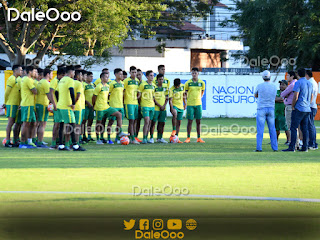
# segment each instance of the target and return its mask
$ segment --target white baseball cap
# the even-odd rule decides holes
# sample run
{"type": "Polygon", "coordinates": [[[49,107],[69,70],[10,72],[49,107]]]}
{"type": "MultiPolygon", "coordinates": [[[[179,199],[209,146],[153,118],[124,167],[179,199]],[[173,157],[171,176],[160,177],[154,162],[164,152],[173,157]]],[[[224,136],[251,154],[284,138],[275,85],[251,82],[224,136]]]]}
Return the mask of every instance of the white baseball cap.
{"type": "Polygon", "coordinates": [[[262,78],[265,80],[272,78],[271,77],[271,73],[267,70],[265,70],[262,74],[262,78]]]}

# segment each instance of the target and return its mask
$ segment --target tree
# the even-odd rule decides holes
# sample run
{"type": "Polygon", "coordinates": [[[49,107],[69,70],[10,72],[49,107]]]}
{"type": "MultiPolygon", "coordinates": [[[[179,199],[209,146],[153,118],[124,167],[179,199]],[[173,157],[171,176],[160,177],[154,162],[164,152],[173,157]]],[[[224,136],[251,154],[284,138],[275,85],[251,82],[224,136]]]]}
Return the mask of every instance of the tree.
{"type": "MultiPolygon", "coordinates": [[[[271,69],[278,69],[282,64],[277,60],[289,59],[296,59],[299,65],[305,65],[306,61],[302,59],[303,54],[301,52],[304,45],[302,47],[302,40],[307,41],[305,30],[308,22],[310,20],[309,11],[304,0],[294,0],[290,1],[284,0],[257,0],[253,1],[247,0],[235,1],[235,12],[231,20],[224,23],[226,26],[229,22],[238,24],[240,35],[235,37],[243,40],[245,46],[250,46],[249,51],[243,54],[250,59],[268,59],[268,63],[271,69]]],[[[257,67],[265,68],[260,61],[257,67]]],[[[288,65],[288,68],[293,68],[294,66],[288,65]]],[[[309,2],[318,2],[315,0],[309,2]]]]}

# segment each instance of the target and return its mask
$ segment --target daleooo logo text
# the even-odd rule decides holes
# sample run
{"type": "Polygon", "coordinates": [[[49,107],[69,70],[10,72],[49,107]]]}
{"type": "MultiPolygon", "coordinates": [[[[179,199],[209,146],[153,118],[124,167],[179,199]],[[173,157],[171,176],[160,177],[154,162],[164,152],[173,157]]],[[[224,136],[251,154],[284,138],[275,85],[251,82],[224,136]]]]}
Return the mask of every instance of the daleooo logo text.
{"type": "Polygon", "coordinates": [[[36,21],[41,22],[47,19],[49,21],[54,22],[60,19],[65,22],[72,20],[72,21],[76,22],[80,20],[81,19],[81,15],[80,13],[76,11],[71,13],[65,11],[61,13],[55,8],[50,8],[45,12],[40,11],[36,12],[34,8],[31,8],[31,11],[25,11],[21,13],[15,8],[8,8],[7,14],[7,18],[9,22],[13,22],[18,20],[20,19],[23,21],[27,22],[31,22],[36,21]],[[16,16],[12,16],[15,12],[16,16]]]}

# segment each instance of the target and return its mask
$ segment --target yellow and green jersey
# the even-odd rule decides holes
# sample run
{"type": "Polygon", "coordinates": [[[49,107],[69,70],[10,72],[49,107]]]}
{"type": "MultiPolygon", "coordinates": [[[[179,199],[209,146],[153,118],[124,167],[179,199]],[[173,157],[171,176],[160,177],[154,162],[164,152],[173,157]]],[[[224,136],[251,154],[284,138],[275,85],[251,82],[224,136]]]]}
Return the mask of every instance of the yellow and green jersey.
{"type": "Polygon", "coordinates": [[[111,82],[109,86],[110,86],[109,92],[110,92],[109,102],[110,106],[110,107],[117,108],[123,108],[123,96],[124,86],[123,81],[118,82],[115,80],[111,82]]]}
{"type": "Polygon", "coordinates": [[[21,83],[21,90],[20,88],[21,94],[21,106],[34,106],[35,104],[35,97],[32,91],[30,90],[35,88],[34,80],[33,79],[28,77],[29,76],[26,76],[22,78],[21,83]]]}
{"type": "MultiPolygon", "coordinates": [[[[165,76],[163,82],[162,86],[168,89],[169,89],[170,85],[170,80],[168,80],[165,76]]],[[[156,76],[153,81],[153,82],[157,87],[158,85],[157,76],[156,76]]]]}
{"type": "Polygon", "coordinates": [[[57,90],[58,85],[59,81],[57,78],[55,78],[51,80],[50,83],[50,89],[53,89],[54,90],[53,93],[54,96],[53,96],[56,103],[57,103],[57,99],[56,98],[55,93],[57,90]]]}
{"type": "Polygon", "coordinates": [[[59,98],[57,106],[58,109],[66,109],[71,110],[73,109],[69,106],[72,105],[72,101],[69,88],[74,88],[74,80],[71,78],[67,76],[65,76],[60,80],[58,85],[57,90],[59,93],[59,98]]]}
{"type": "Polygon", "coordinates": [[[44,106],[48,106],[49,104],[49,100],[47,96],[48,93],[50,93],[50,83],[45,79],[43,79],[39,81],[37,85],[37,93],[36,104],[40,104],[44,106]]]}
{"type": "Polygon", "coordinates": [[[8,105],[15,105],[19,106],[21,101],[20,89],[20,85],[21,79],[20,77],[17,78],[13,75],[9,77],[7,81],[7,84],[5,92],[5,104],[8,105]]]}
{"type": "MultiPolygon", "coordinates": [[[[167,88],[162,86],[163,87],[156,86],[155,89],[155,94],[154,92],[155,99],[160,105],[164,105],[165,101],[166,101],[166,97],[168,97],[168,90],[167,88]]],[[[156,111],[160,111],[160,107],[156,105],[155,104],[155,109],[156,111]]]]}
{"type": "Polygon", "coordinates": [[[104,84],[100,83],[99,86],[98,84],[94,90],[93,94],[97,96],[94,108],[94,110],[98,111],[102,111],[107,109],[111,106],[108,105],[109,85],[108,84],[104,84]]]}
{"type": "Polygon", "coordinates": [[[156,86],[152,83],[150,84],[146,81],[145,81],[141,83],[138,90],[141,94],[141,98],[140,103],[141,107],[154,107],[155,105],[154,100],[155,90],[156,86]]]}
{"type": "Polygon", "coordinates": [[[124,91],[125,89],[124,96],[125,94],[124,100],[124,104],[137,105],[138,105],[137,94],[139,86],[139,81],[137,78],[134,80],[129,77],[123,81],[124,85],[124,91]]]}
{"type": "Polygon", "coordinates": [[[84,95],[83,86],[82,82],[78,81],[79,80],[74,80],[74,88],[75,98],[79,92],[80,94],[80,96],[78,100],[75,105],[75,109],[76,111],[80,111],[80,110],[85,108],[85,102],[84,98],[85,99],[84,95]]]}
{"type": "Polygon", "coordinates": [[[202,91],[206,90],[205,89],[205,83],[201,80],[199,79],[195,82],[191,79],[185,83],[185,91],[188,91],[187,96],[187,105],[190,106],[195,106],[202,105],[201,98],[202,91]]]}
{"type": "Polygon", "coordinates": [[[177,88],[174,86],[171,87],[169,91],[169,98],[172,98],[172,102],[173,106],[174,106],[180,109],[184,109],[183,103],[183,99],[185,90],[184,88],[184,84],[179,84],[181,85],[177,88]]]}
{"type": "Polygon", "coordinates": [[[83,84],[84,89],[85,101],[88,101],[92,106],[92,99],[95,87],[94,86],[92,83],[89,84],[85,82],[83,84]]]}

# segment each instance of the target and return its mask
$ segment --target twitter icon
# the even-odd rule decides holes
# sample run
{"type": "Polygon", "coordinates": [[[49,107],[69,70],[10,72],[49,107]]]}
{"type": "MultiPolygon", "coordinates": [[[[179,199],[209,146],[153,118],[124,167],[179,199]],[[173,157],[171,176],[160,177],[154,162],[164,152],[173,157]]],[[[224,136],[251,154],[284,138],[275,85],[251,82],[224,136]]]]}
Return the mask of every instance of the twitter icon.
{"type": "Polygon", "coordinates": [[[125,227],[124,230],[131,230],[135,225],[135,221],[136,220],[132,219],[128,222],[124,220],[123,222],[125,227]]]}

